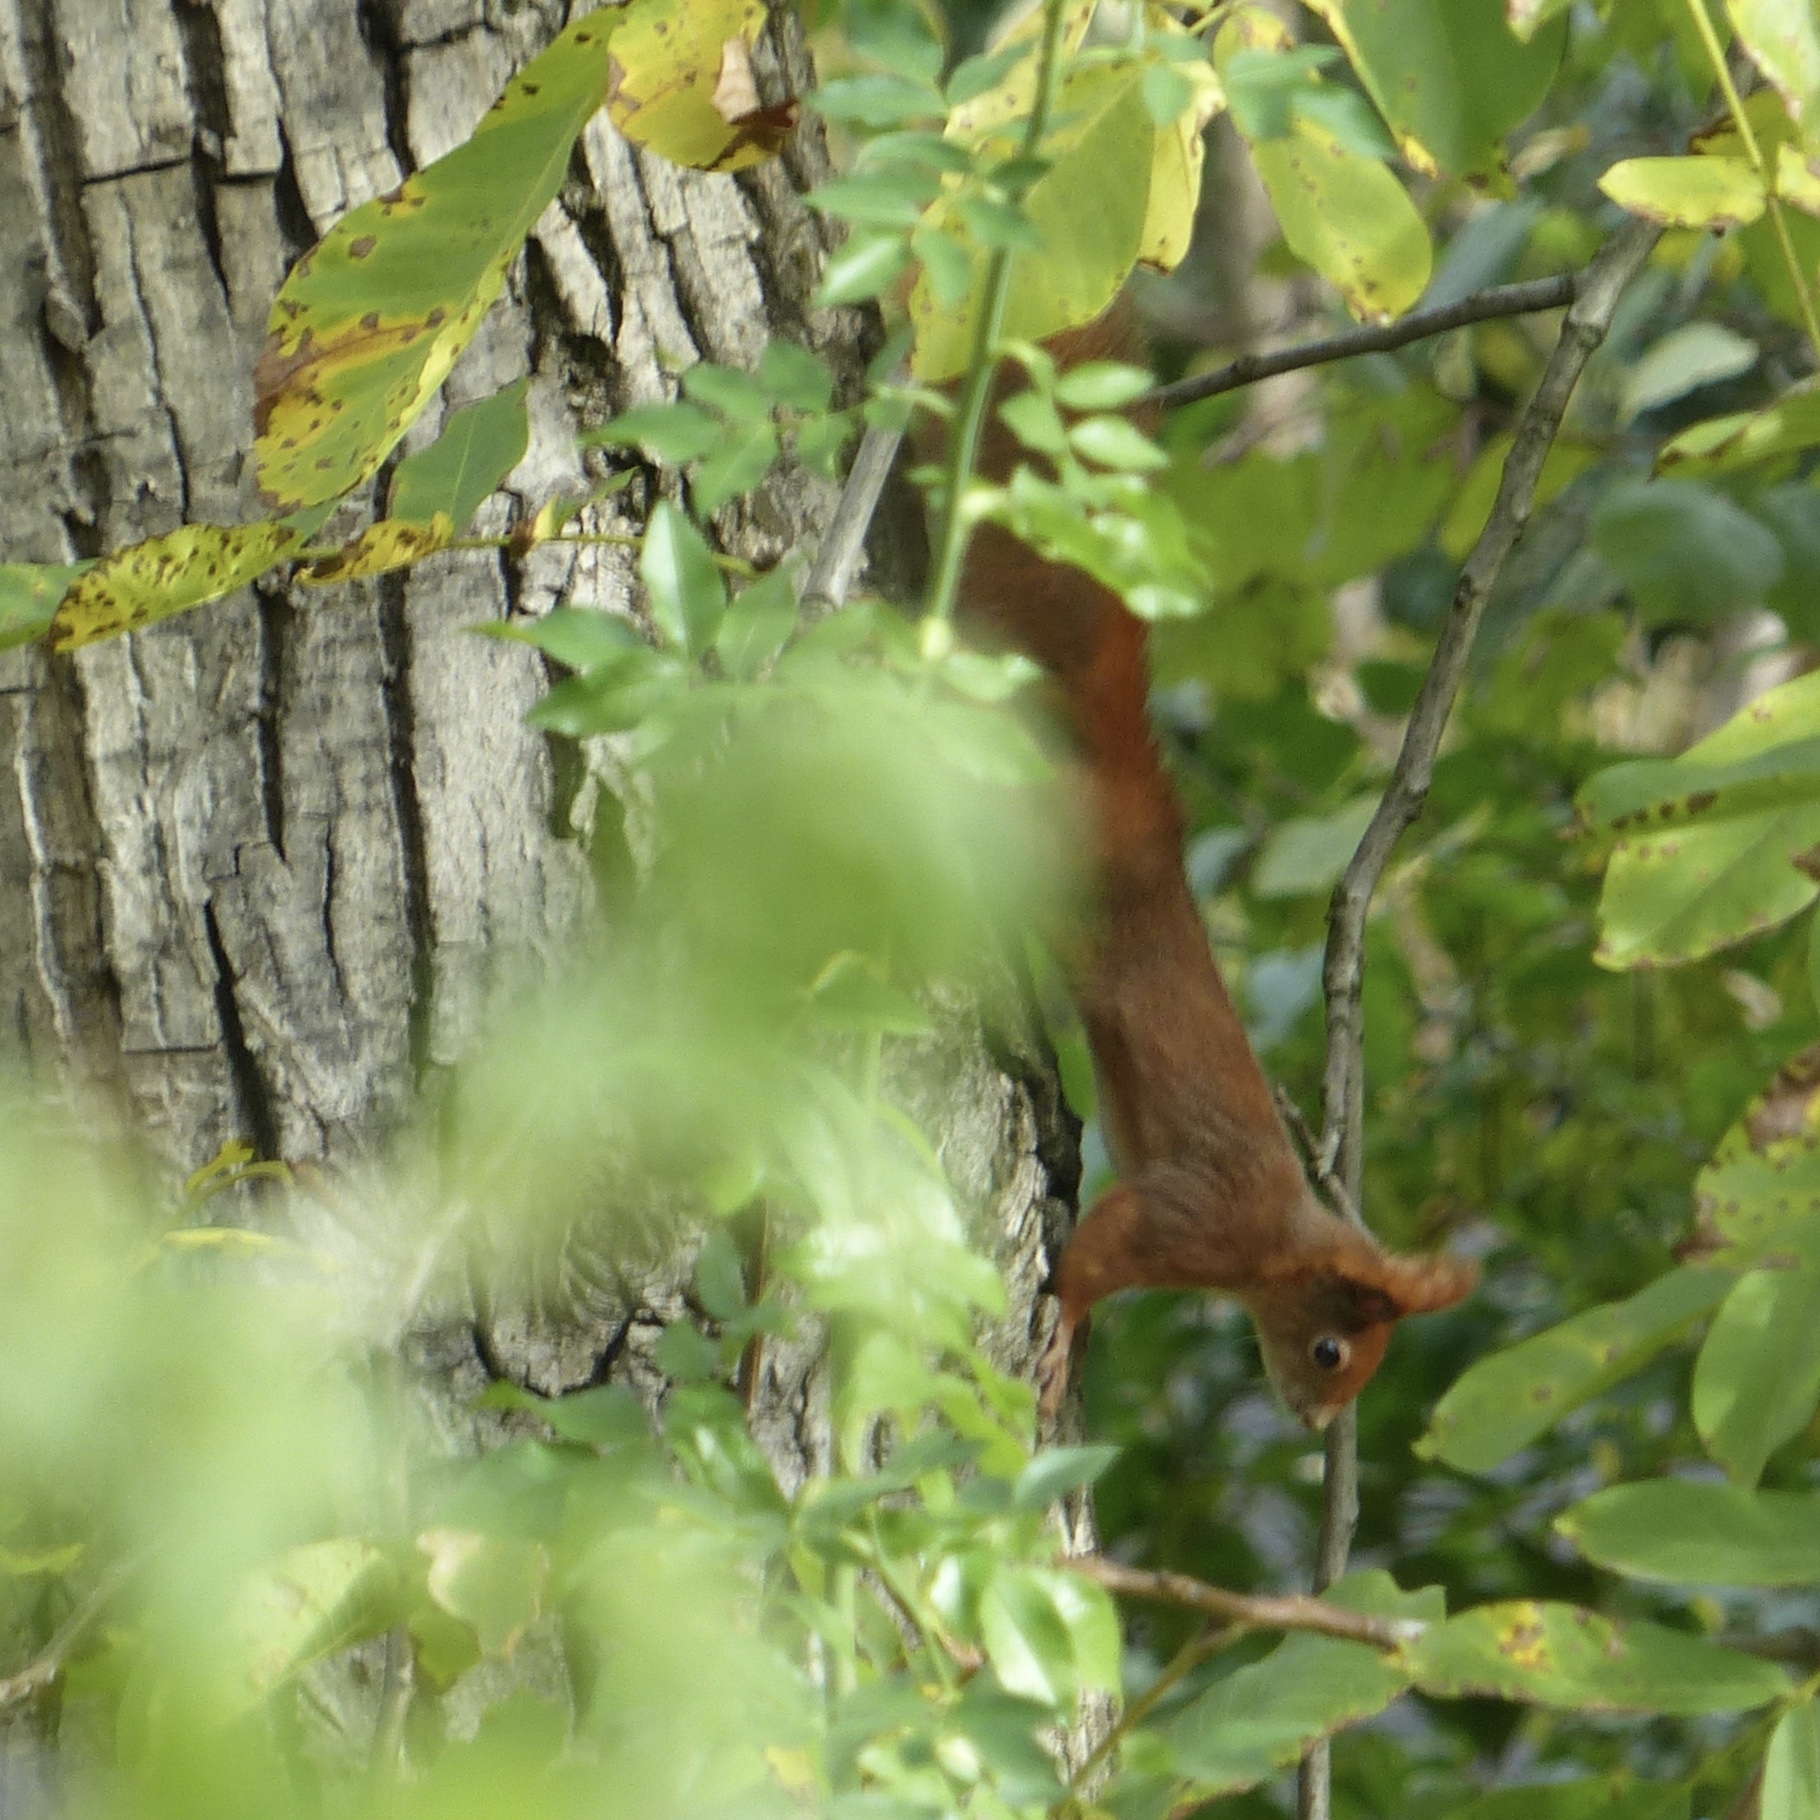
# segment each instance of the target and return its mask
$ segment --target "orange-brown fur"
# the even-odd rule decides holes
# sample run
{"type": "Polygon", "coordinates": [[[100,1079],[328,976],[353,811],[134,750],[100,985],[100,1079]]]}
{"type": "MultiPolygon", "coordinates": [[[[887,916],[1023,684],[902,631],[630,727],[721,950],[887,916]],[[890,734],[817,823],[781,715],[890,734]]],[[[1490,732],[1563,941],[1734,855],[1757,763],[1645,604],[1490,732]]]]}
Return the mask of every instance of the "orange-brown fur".
{"type": "MultiPolygon", "coordinates": [[[[1121,1179],[1083,1218],[1053,1275],[1060,1320],[1043,1368],[1045,1405],[1052,1411],[1065,1385],[1072,1339],[1097,1301],[1128,1286],[1202,1288],[1234,1297],[1251,1313],[1271,1379],[1297,1417],[1318,1428],[1356,1395],[1379,1365],[1397,1319],[1454,1304],[1471,1290],[1476,1272],[1458,1259],[1391,1256],[1364,1231],[1328,1211],[1312,1193],[1212,955],[1181,861],[1183,813],[1149,725],[1146,625],[1084,571],[1045,561],[1002,529],[986,525],[976,534],[964,586],[970,623],[993,641],[1022,650],[1050,672],[1075,747],[1092,831],[1096,903],[1067,963],[1094,1060],[1106,1138],[1121,1179]],[[1318,1362],[1313,1348],[1331,1338],[1343,1354],[1337,1366],[1318,1362]]],[[[1132,335],[1118,308],[1095,324],[1051,344],[1063,364],[1130,355],[1132,335]]],[[[1016,445],[996,422],[983,445],[982,469],[1000,479],[1016,464],[1016,445]]]]}

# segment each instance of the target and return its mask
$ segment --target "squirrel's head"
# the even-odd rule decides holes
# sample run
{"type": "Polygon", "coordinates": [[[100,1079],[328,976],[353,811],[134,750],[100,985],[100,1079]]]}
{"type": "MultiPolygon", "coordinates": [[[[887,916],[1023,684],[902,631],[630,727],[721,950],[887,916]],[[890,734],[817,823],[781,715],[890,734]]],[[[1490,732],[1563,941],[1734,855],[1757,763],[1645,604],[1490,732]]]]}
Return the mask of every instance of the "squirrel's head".
{"type": "Polygon", "coordinates": [[[1449,1308],[1469,1294],[1477,1280],[1477,1267],[1451,1256],[1409,1257],[1383,1253],[1363,1233],[1349,1232],[1329,1249],[1298,1260],[1294,1267],[1247,1291],[1242,1298],[1257,1328],[1265,1369],[1278,1393],[1294,1415],[1311,1429],[1322,1430],[1362,1389],[1380,1365],[1396,1323],[1408,1315],[1449,1308]]]}

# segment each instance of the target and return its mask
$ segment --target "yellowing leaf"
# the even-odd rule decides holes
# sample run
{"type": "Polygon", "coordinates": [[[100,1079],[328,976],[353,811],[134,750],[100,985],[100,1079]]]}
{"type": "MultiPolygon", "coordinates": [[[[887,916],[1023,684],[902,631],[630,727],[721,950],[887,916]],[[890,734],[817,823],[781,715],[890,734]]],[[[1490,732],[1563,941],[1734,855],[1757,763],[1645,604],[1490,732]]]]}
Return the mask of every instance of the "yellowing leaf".
{"type": "MultiPolygon", "coordinates": [[[[1137,260],[1145,216],[1136,199],[1147,196],[1156,133],[1143,98],[1141,71],[1133,67],[1094,66],[1071,71],[1063,83],[1056,113],[1064,124],[1043,143],[1049,170],[1026,192],[1023,211],[1041,239],[1043,250],[1017,254],[1003,327],[1006,337],[1039,340],[1099,315],[1112,300],[1137,260]]],[[[908,310],[917,333],[912,372],[923,382],[940,382],[964,371],[970,357],[975,309],[986,255],[982,250],[975,259],[975,282],[968,302],[957,308],[943,303],[926,275],[919,277],[908,310]]],[[[957,212],[945,201],[934,204],[925,220],[932,226],[965,234],[957,212]]]]}
{"type": "Polygon", "coordinates": [[[1777,147],[1775,185],[1776,193],[1809,215],[1820,216],[1820,169],[1791,142],[1785,141],[1777,147]]]}
{"type": "MultiPolygon", "coordinates": [[[[626,137],[679,164],[706,169],[738,170],[762,161],[770,152],[764,144],[747,141],[723,107],[736,108],[747,97],[738,79],[747,47],[755,42],[767,15],[762,0],[633,0],[613,40],[608,114],[626,137]]],[[[753,111],[758,106],[755,88],[750,95],[753,111]]]]}
{"type": "Polygon", "coordinates": [[[1820,141],[1820,21],[1811,0],[1726,0],[1726,9],[1737,34],[1772,85],[1780,92],[1788,111],[1810,146],[1820,141]]]}
{"type": "Polygon", "coordinates": [[[1745,158],[1694,155],[1681,157],[1650,157],[1625,160],[1611,166],[1600,180],[1601,190],[1630,213],[1671,226],[1712,228],[1742,225],[1758,219],[1765,207],[1764,185],[1745,158]]]}
{"type": "Polygon", "coordinates": [[[441,383],[497,295],[529,228],[560,186],[576,136],[607,94],[608,44],[626,14],[603,9],[571,25],[511,82],[468,141],[406,181],[397,192],[354,209],[289,274],[273,309],[267,343],[255,370],[257,458],[262,496],[283,512],[338,497],[373,473],[441,383]]]}
{"type": "Polygon", "coordinates": [[[1566,40],[1566,19],[1518,38],[1506,21],[1505,0],[1310,0],[1310,5],[1327,23],[1395,135],[1402,155],[1423,173],[1483,177],[1499,170],[1503,137],[1530,115],[1546,94],[1566,40]]]}
{"type": "MultiPolygon", "coordinates": [[[[1166,271],[1173,269],[1187,253],[1200,194],[1205,126],[1225,103],[1221,86],[1208,62],[1185,62],[1172,65],[1192,84],[1194,99],[1172,124],[1157,129],[1148,200],[1138,252],[1139,261],[1166,271]]],[[[1161,7],[1147,8],[1148,30],[1187,35],[1161,7]]]]}
{"type": "Polygon", "coordinates": [[[454,538],[456,528],[448,513],[435,512],[427,525],[391,519],[375,522],[335,554],[315,561],[299,572],[297,580],[312,585],[324,585],[368,577],[409,566],[446,547],[454,538]]]}
{"type": "MultiPolygon", "coordinates": [[[[1352,312],[1363,319],[1385,319],[1407,310],[1426,290],[1432,267],[1432,247],[1426,224],[1397,177],[1382,162],[1349,149],[1329,129],[1298,111],[1286,136],[1249,142],[1249,150],[1290,249],[1338,288],[1352,312]]],[[[1215,41],[1215,63],[1218,68],[1241,49],[1286,49],[1288,37],[1279,21],[1259,7],[1250,7],[1232,16],[1215,41]]]]}
{"type": "Polygon", "coordinates": [[[243,526],[190,525],[125,548],[102,559],[70,585],[49,624],[54,650],[66,651],[140,629],[231,592],[272,568],[302,540],[296,526],[266,522],[243,526]]]}

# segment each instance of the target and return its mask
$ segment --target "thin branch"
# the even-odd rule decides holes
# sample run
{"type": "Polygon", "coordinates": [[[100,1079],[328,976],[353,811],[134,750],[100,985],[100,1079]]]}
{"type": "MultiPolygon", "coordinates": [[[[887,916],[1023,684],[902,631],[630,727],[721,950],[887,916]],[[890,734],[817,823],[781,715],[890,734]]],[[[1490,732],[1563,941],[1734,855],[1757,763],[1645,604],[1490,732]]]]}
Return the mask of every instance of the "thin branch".
{"type": "Polygon", "coordinates": [[[137,1570],[138,1561],[118,1563],[109,1569],[81,1603],[69,1614],[37,1657],[11,1676],[0,1677],[0,1713],[36,1695],[59,1680],[70,1658],[104,1610],[137,1570]]]}
{"type": "Polygon", "coordinates": [[[1099,1555],[1065,1557],[1059,1564],[1117,1593],[1154,1602],[1179,1605],[1242,1628],[1309,1632],[1391,1650],[1415,1639],[1426,1627],[1418,1620],[1384,1618],[1356,1612],[1306,1595],[1262,1596],[1240,1594],[1176,1572],[1140,1570],[1099,1555]]]}
{"type": "MultiPolygon", "coordinates": [[[[1528,524],[1540,475],[1583,369],[1608,332],[1617,303],[1662,233],[1656,224],[1634,220],[1620,230],[1578,278],[1558,342],[1517,430],[1490,516],[1464,566],[1386,790],[1332,898],[1323,980],[1327,1017],[1327,1053],[1323,1087],[1324,1125],[1321,1149],[1355,1209],[1361,1199],[1363,1114],[1362,995],[1365,924],[1371,900],[1394,846],[1425,803],[1436,757],[1486,603],[1509,555],[1528,524]]],[[[1313,1584],[1318,1593],[1343,1574],[1358,1514],[1357,1413],[1349,1407],[1326,1430],[1321,1534],[1313,1584]]],[[[1298,1820],[1327,1820],[1331,1800],[1325,1746],[1317,1746],[1305,1759],[1298,1791],[1298,1820]]]]}
{"type": "Polygon", "coordinates": [[[854,457],[841,498],[822,538],[804,588],[804,603],[819,603],[833,610],[843,605],[863,555],[865,541],[905,431],[869,425],[854,457]]]}
{"type": "Polygon", "coordinates": [[[1143,402],[1153,406],[1179,406],[1237,389],[1276,375],[1371,353],[1386,352],[1480,321],[1548,310],[1571,304],[1576,293],[1577,276],[1570,274],[1485,289],[1447,305],[1412,313],[1392,323],[1362,327],[1288,349],[1244,355],[1215,370],[1153,389],[1143,402]]]}

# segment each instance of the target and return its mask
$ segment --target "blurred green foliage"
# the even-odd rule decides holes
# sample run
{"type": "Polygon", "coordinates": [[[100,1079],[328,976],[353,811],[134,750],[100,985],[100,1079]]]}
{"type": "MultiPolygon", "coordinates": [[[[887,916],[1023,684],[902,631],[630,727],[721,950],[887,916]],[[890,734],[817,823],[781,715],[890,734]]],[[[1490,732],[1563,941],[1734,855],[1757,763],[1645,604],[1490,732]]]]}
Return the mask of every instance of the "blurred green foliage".
{"type": "MultiPolygon", "coordinates": [[[[556,739],[618,736],[629,784],[594,835],[602,870],[638,857],[608,940],[507,1016],[394,1163],[338,1199],[233,1151],[180,1202],[18,1085],[0,1111],[0,1658],[0,1701],[65,1743],[60,1807],[95,1814],[827,1813],[838,1818],[1280,1812],[1294,1759],[1333,1731],[1336,1813],[1661,1817],[1728,1812],[1761,1764],[1765,1820],[1816,1812],[1814,1407],[1820,1400],[1820,1098],[1813,915],[1820,696],[1801,676],[1820,628],[1814,321],[1820,49],[1806,0],[1321,0],[1291,38],[1254,8],[1065,18],[1052,159],[1018,139],[1040,85],[1033,33],[991,52],[976,12],[859,0],[812,17],[844,175],[819,201],[856,230],[829,266],[825,303],[862,303],[920,276],[953,352],[981,270],[1047,275],[1013,320],[1047,325],[1184,236],[1215,26],[1233,122],[1283,229],[1258,268],[1368,309],[1577,268],[1633,208],[1674,222],[1587,373],[1493,605],[1421,819],[1397,851],[1366,938],[1366,1209],[1392,1244],[1456,1243],[1486,1264],[1475,1300],[1403,1331],[1362,1406],[1359,1564],[1334,1603],[1402,1628],[1357,1639],[1216,1635],[1168,1604],[1118,1614],[1101,1585],[1063,1565],[1051,1504],[1092,1483],[1107,1550],[1240,1590],[1298,1585],[1319,1523],[1319,1452],[1265,1395],[1243,1320],[1201,1296],[1133,1295],[1095,1317],[1084,1447],[1036,1447],[1033,1394],[980,1340],[1006,1289],[940,1147],[883,1088],[957,987],[1010,1022],[1024,955],[1064,929],[1083,892],[1066,794],[1016,704],[1030,671],[879,602],[800,617],[790,567],[759,576],[715,550],[710,515],[785,464],[833,474],[859,428],[953,405],[894,380],[895,346],[852,400],[810,350],[775,341],[753,373],[697,365],[679,390],[585,435],[649,501],[637,621],[576,606],[494,627],[565,671],[534,717],[556,739]],[[610,1247],[693,1250],[692,1321],[665,1332],[661,1399],[603,1386],[550,1402],[500,1382],[470,1411],[431,1410],[400,1368],[400,1338],[484,1270],[601,1216],[610,1247]],[[748,1431],[742,1390],[763,1347],[821,1339],[829,1359],[828,1472],[786,1489],[748,1431]],[[1054,1741],[1107,1693],[1128,1704],[1085,1768],[1054,1741]]],[[[1148,437],[1120,415],[1146,378],[1119,364],[1064,375],[1029,345],[1003,421],[1033,459],[1001,486],[953,469],[934,488],[1099,577],[1154,620],[1158,719],[1191,812],[1188,870],[1268,1068],[1311,1108],[1321,1079],[1320,955],[1326,902],[1374,801],[1556,324],[1517,317],[1320,369],[1276,421],[1241,394],[1188,407],[1148,437]]],[[[104,636],[199,603],[315,532],[320,522],[177,532],[80,575],[0,568],[0,639],[104,636]]],[[[522,390],[474,407],[396,474],[389,521],[459,529],[526,447],[522,390]]],[[[549,66],[575,93],[553,112],[521,78],[503,125],[536,126],[540,175],[487,160],[486,187],[522,209],[546,195],[602,72],[573,27],[549,66]]],[[[632,75],[641,108],[688,96],[758,16],[738,6],[632,75]]],[[[372,471],[431,386],[341,451],[346,475],[372,471]]],[[[584,535],[590,500],[549,500],[510,547],[584,535]]],[[[476,298],[497,288],[518,240],[470,246],[476,298]]],[[[1062,1075],[1089,1113],[1078,1035],[1057,1016],[1062,1075]]],[[[472,240],[448,167],[424,188],[472,240]]]]}

